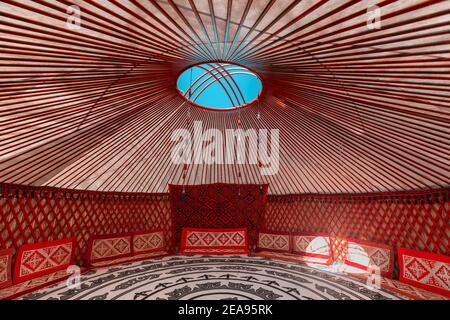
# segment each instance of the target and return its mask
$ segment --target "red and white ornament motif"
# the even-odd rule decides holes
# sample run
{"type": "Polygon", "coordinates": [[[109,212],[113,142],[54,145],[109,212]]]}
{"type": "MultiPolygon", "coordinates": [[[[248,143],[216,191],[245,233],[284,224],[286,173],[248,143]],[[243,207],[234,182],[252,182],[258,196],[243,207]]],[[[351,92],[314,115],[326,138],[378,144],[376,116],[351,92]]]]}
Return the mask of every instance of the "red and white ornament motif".
{"type": "Polygon", "coordinates": [[[133,235],[133,249],[134,253],[147,252],[157,250],[164,250],[164,235],[163,231],[156,231],[158,232],[153,232],[138,234],[133,235]]]}
{"type": "Polygon", "coordinates": [[[421,283],[435,287],[441,288],[450,291],[450,264],[442,262],[430,260],[422,258],[411,256],[403,255],[404,263],[403,277],[421,283]]]}
{"type": "Polygon", "coordinates": [[[398,256],[400,271],[399,280],[404,283],[446,296],[446,297],[450,298],[450,256],[431,253],[403,248],[398,248],[398,256]]]}
{"type": "Polygon", "coordinates": [[[37,278],[41,276],[51,274],[61,270],[64,270],[73,263],[75,240],[71,238],[66,239],[56,240],[45,242],[22,245],[19,249],[16,257],[14,269],[14,283],[16,284],[37,278]]]}
{"type": "Polygon", "coordinates": [[[21,256],[19,258],[21,262],[19,270],[19,276],[21,277],[32,274],[48,270],[62,265],[66,265],[70,264],[72,255],[73,245],[70,241],[69,243],[61,244],[42,248],[26,250],[22,252],[21,256]]]}
{"type": "Polygon", "coordinates": [[[376,246],[361,244],[363,243],[356,243],[349,241],[348,245],[348,249],[347,260],[351,260],[350,256],[354,257],[356,256],[367,257],[369,258],[369,262],[367,267],[371,267],[375,266],[379,268],[381,272],[392,272],[391,267],[392,263],[391,259],[392,253],[391,249],[376,246]]]}
{"type": "Polygon", "coordinates": [[[247,234],[246,229],[241,228],[229,229],[208,229],[186,228],[182,230],[182,236],[180,249],[180,253],[189,254],[244,254],[248,253],[247,234]]]}
{"type": "Polygon", "coordinates": [[[9,262],[10,257],[8,255],[0,256],[0,285],[5,282],[9,280],[8,277],[8,269],[10,261],[9,262]]]}
{"type": "Polygon", "coordinates": [[[289,235],[272,233],[259,233],[258,244],[258,249],[269,250],[288,252],[290,252],[290,239],[289,235]]]}
{"type": "Polygon", "coordinates": [[[307,255],[318,255],[322,256],[327,257],[331,256],[330,239],[328,236],[320,235],[311,235],[293,235],[293,249],[294,253],[297,253],[307,255]]]}
{"type": "Polygon", "coordinates": [[[100,239],[94,239],[92,243],[92,249],[90,259],[91,261],[113,257],[122,256],[126,255],[131,254],[131,236],[123,236],[125,237],[120,237],[100,239]]]}
{"type": "Polygon", "coordinates": [[[187,237],[187,246],[200,246],[204,247],[213,246],[240,246],[245,245],[245,237],[243,231],[224,232],[222,231],[218,232],[210,231],[206,232],[190,231],[187,237]]]}

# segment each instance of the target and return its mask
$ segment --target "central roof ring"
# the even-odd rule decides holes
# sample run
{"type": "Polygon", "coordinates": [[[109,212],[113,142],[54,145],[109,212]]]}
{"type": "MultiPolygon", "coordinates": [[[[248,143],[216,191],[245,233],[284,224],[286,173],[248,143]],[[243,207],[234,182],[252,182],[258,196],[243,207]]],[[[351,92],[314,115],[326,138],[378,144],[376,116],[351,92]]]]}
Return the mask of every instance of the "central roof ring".
{"type": "Polygon", "coordinates": [[[183,70],[177,80],[177,89],[181,96],[191,104],[201,108],[213,110],[233,110],[249,106],[258,100],[261,94],[263,87],[262,81],[258,74],[245,67],[239,65],[226,62],[207,62],[199,64],[193,65],[183,70]]]}

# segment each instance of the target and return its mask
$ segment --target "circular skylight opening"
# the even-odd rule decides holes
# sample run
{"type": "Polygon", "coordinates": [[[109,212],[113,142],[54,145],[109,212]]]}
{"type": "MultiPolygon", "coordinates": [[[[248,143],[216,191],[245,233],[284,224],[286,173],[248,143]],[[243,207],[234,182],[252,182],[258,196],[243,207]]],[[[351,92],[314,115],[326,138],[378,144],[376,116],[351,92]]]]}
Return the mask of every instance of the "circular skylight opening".
{"type": "Polygon", "coordinates": [[[189,67],[179,77],[177,83],[177,87],[181,95],[191,103],[203,108],[218,110],[231,110],[243,107],[249,105],[257,100],[262,90],[262,82],[257,74],[244,67],[227,63],[205,63],[189,67]]]}

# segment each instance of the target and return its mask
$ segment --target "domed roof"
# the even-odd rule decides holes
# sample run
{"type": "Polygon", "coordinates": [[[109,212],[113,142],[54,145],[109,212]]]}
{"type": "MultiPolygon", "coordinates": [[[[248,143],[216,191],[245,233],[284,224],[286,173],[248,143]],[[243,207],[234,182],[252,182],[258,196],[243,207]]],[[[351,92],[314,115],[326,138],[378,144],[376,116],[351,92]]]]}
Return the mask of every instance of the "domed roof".
{"type": "Polygon", "coordinates": [[[67,7],[66,1],[13,1],[0,3],[0,133],[0,182],[109,191],[167,192],[169,183],[195,184],[216,182],[269,183],[271,194],[312,192],[331,193],[416,189],[449,186],[450,35],[449,27],[450,1],[382,1],[370,8],[371,1],[334,1],[264,0],[252,1],[192,0],[131,1],[77,1],[78,6],[67,7]],[[280,164],[278,174],[262,176],[257,164],[190,164],[183,181],[183,165],[173,163],[170,156],[173,148],[172,134],[176,129],[193,126],[194,121],[202,121],[203,129],[253,128],[278,129],[280,136],[280,164]],[[229,111],[212,111],[189,105],[177,90],[177,78],[186,67],[207,62],[224,62],[243,66],[257,73],[264,84],[260,100],[245,108],[229,111]]]}

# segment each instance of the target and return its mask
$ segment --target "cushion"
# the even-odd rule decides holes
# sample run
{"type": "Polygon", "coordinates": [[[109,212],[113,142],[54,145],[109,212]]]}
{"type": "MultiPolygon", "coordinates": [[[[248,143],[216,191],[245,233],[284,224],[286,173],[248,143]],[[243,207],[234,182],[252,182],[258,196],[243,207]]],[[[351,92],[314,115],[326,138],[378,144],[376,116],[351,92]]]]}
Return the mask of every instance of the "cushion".
{"type": "Polygon", "coordinates": [[[90,238],[88,249],[88,255],[87,260],[89,264],[97,262],[111,260],[126,257],[132,256],[132,233],[126,233],[124,234],[106,235],[98,236],[94,236],[90,238]]]}
{"type": "Polygon", "coordinates": [[[156,251],[160,251],[165,249],[164,232],[161,230],[155,230],[152,231],[137,232],[133,234],[133,246],[132,251],[134,255],[144,253],[148,253],[156,251]]]}
{"type": "Polygon", "coordinates": [[[403,248],[398,248],[398,256],[400,273],[399,278],[400,281],[420,288],[441,294],[447,297],[450,297],[450,257],[448,256],[407,249],[403,248]]]}
{"type": "Polygon", "coordinates": [[[247,232],[246,228],[219,229],[182,228],[182,233],[180,250],[180,254],[249,254],[247,232]]]}
{"type": "Polygon", "coordinates": [[[64,239],[46,242],[22,245],[19,249],[16,259],[14,271],[14,283],[19,283],[25,281],[61,270],[67,269],[73,263],[75,250],[75,239],[70,238],[68,239],[64,239]]]}
{"type": "Polygon", "coordinates": [[[311,257],[323,258],[327,258],[331,257],[331,243],[330,238],[328,234],[320,233],[300,233],[296,234],[292,234],[292,239],[293,245],[292,252],[298,254],[311,257]]]}
{"type": "MultiPolygon", "coordinates": [[[[394,267],[394,252],[392,247],[387,245],[356,239],[347,239],[347,249],[345,261],[344,260],[345,265],[355,268],[354,272],[358,273],[361,271],[367,272],[374,267],[378,267],[380,270],[380,275],[390,278],[392,278],[394,267]]],[[[352,269],[347,269],[347,272],[352,273],[352,269]]]]}
{"type": "Polygon", "coordinates": [[[294,254],[303,256],[303,262],[307,263],[316,264],[321,264],[328,265],[332,263],[332,258],[331,243],[329,235],[325,233],[298,233],[296,234],[292,234],[292,253],[294,254]]]}
{"type": "Polygon", "coordinates": [[[11,270],[12,260],[13,248],[8,248],[10,249],[6,249],[0,250],[0,289],[8,287],[12,285],[11,270]]]}
{"type": "Polygon", "coordinates": [[[257,251],[264,250],[276,252],[291,252],[291,244],[290,235],[283,233],[263,232],[259,232],[258,235],[257,251]]]}

